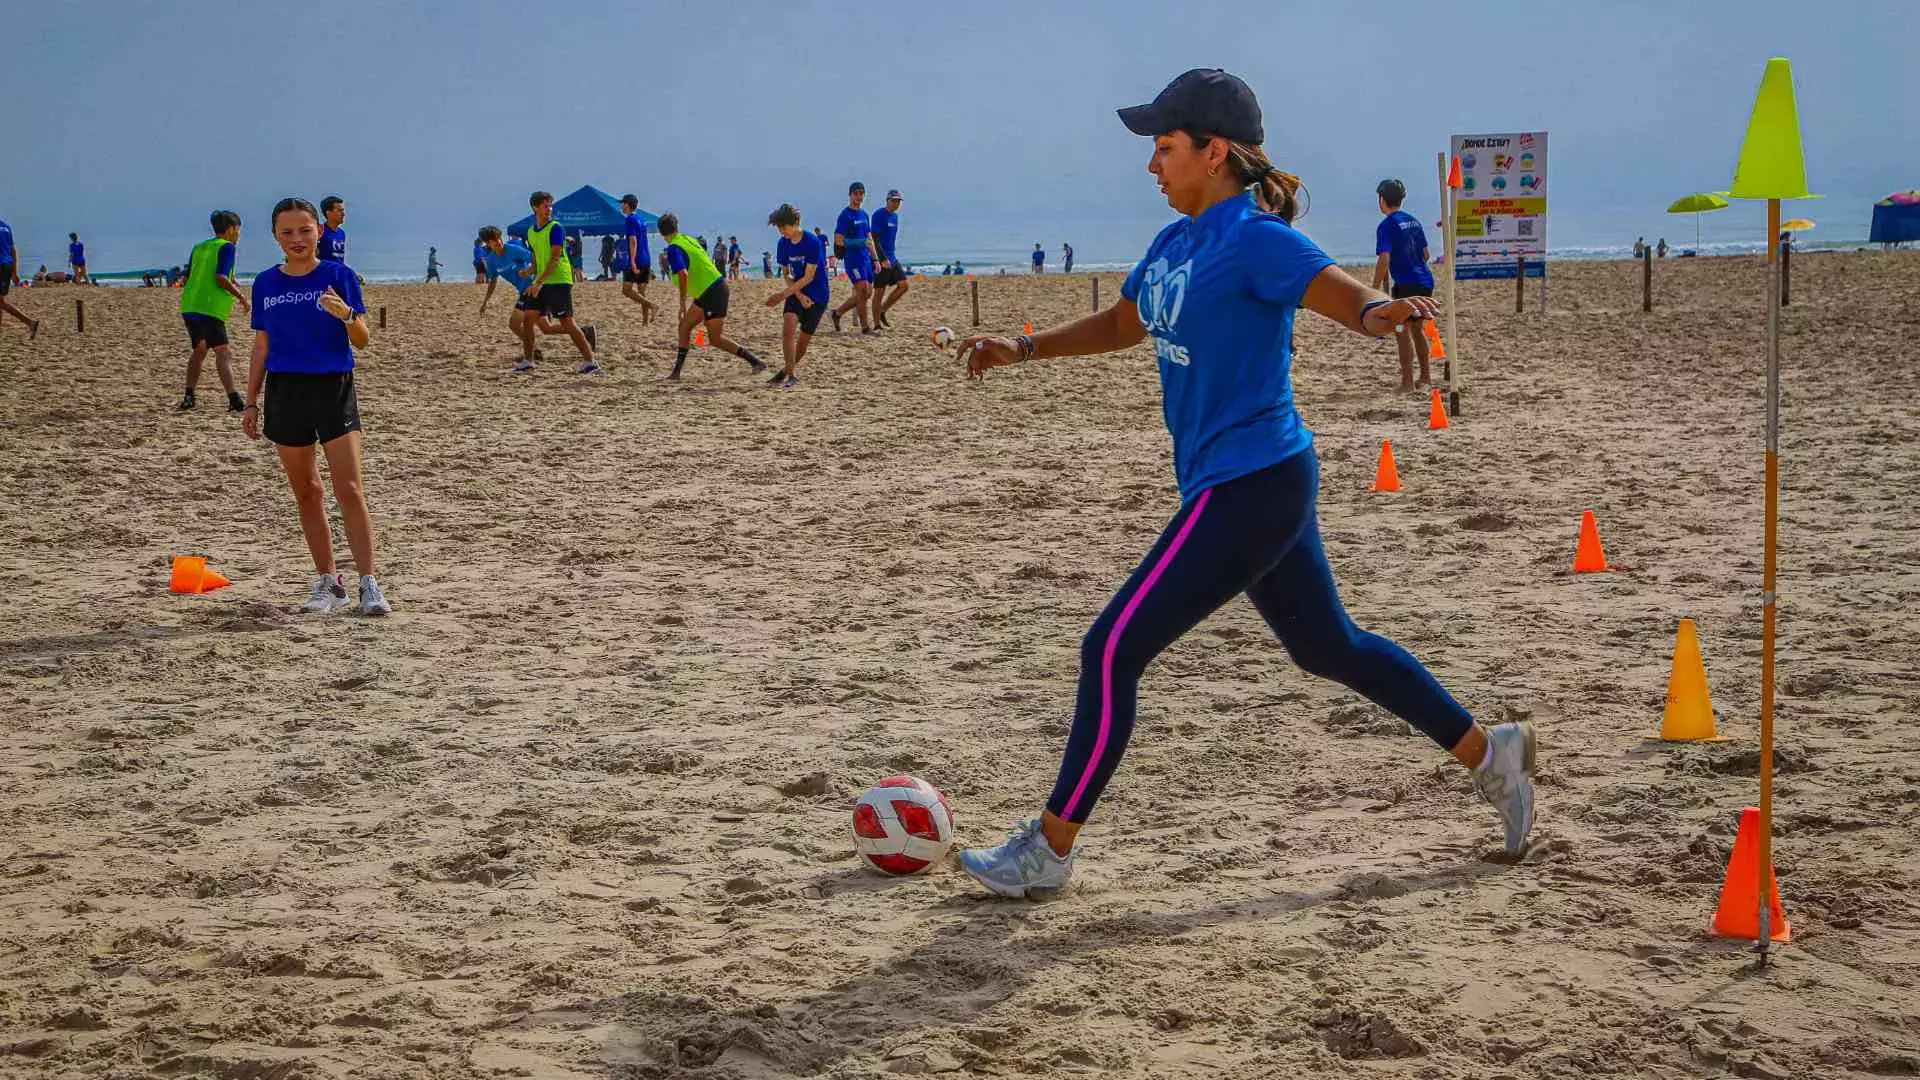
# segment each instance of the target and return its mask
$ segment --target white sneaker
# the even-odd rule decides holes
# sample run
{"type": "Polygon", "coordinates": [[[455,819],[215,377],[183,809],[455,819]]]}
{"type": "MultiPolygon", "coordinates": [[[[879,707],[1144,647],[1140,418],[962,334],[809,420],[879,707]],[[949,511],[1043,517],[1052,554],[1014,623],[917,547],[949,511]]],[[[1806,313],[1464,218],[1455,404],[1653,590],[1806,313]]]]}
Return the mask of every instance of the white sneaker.
{"type": "Polygon", "coordinates": [[[359,583],[359,613],[366,616],[382,616],[392,613],[392,606],[384,597],[375,578],[370,575],[361,575],[359,583]]]}
{"type": "Polygon", "coordinates": [[[1034,819],[1020,827],[1001,845],[988,849],[970,849],[961,852],[958,858],[963,869],[983,885],[999,895],[1014,898],[1035,898],[1056,892],[1067,884],[1071,876],[1077,849],[1063,858],[1054,852],[1042,832],[1040,819],[1034,819]]]}
{"type": "Polygon", "coordinates": [[[349,602],[341,575],[337,572],[318,575],[308,599],[301,610],[307,613],[327,614],[348,606],[349,602]]]}
{"type": "Polygon", "coordinates": [[[1492,755],[1485,766],[1473,773],[1473,781],[1481,796],[1497,810],[1503,822],[1506,851],[1515,856],[1523,855],[1534,818],[1534,792],[1531,777],[1535,769],[1536,739],[1531,723],[1520,722],[1496,725],[1486,731],[1492,755]]]}

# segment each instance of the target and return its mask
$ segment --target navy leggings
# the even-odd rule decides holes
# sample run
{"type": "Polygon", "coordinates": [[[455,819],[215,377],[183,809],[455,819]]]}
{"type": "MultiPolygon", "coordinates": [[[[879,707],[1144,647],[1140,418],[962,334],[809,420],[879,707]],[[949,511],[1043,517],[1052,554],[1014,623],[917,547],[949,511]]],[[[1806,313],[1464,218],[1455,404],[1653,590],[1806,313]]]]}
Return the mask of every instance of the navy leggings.
{"type": "Polygon", "coordinates": [[[1121,759],[1134,726],[1138,683],[1147,665],[1174,641],[1244,591],[1297,664],[1307,672],[1342,683],[1421,730],[1449,750],[1472,728],[1472,718],[1414,657],[1393,642],[1355,627],[1340,602],[1319,534],[1315,508],[1320,468],[1311,448],[1263,470],[1205,490],[1178,511],[1157,542],[1095,622],[1083,641],[1076,712],[1065,756],[1046,809],[1069,822],[1085,822],[1121,759]]]}

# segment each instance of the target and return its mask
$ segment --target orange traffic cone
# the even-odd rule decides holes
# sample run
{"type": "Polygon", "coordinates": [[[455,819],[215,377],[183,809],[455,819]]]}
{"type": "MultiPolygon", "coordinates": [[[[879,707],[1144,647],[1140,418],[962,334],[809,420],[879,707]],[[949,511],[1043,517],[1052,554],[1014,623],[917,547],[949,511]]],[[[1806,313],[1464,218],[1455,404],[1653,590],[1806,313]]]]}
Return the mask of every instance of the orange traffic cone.
{"type": "Polygon", "coordinates": [[[1447,354],[1437,327],[1436,321],[1432,319],[1421,320],[1424,327],[1425,335],[1430,345],[1430,359],[1445,360],[1447,354]]]}
{"type": "Polygon", "coordinates": [[[1430,400],[1429,421],[1429,430],[1442,430],[1450,427],[1450,423],[1438,388],[1432,388],[1430,400]]]}
{"type": "Polygon", "coordinates": [[[1595,514],[1589,509],[1584,512],[1580,527],[1573,569],[1575,573],[1602,572],[1609,569],[1598,532],[1595,514]]]}
{"type": "Polygon", "coordinates": [[[1448,188],[1459,189],[1463,187],[1463,181],[1460,157],[1455,154],[1452,158],[1448,178],[1448,188]]]}
{"type": "Polygon", "coordinates": [[[1383,440],[1373,487],[1374,492],[1396,492],[1401,490],[1401,483],[1399,478],[1390,440],[1383,440]]]}
{"type": "Polygon", "coordinates": [[[1029,321],[1024,324],[1023,333],[1030,336],[1034,333],[1034,325],[1029,321]]]}
{"type": "Polygon", "coordinates": [[[169,587],[171,592],[183,594],[199,594],[212,591],[231,584],[230,580],[208,567],[206,558],[199,556],[177,556],[173,559],[169,587]]]}
{"type": "Polygon", "coordinates": [[[703,329],[696,329],[693,338],[693,344],[697,347],[705,347],[706,343],[705,337],[703,329]]]}
{"type": "MultiPolygon", "coordinates": [[[[1757,808],[1750,807],[1742,809],[1739,827],[1712,927],[1714,935],[1755,940],[1759,938],[1758,890],[1760,850],[1760,814],[1757,808]]],[[[1791,926],[1784,916],[1773,869],[1770,864],[1766,869],[1769,915],[1769,940],[1784,943],[1791,939],[1791,926]]]]}
{"type": "Polygon", "coordinates": [[[1718,734],[1696,627],[1692,619],[1682,618],[1679,624],[1659,739],[1667,741],[1723,741],[1718,734]]]}

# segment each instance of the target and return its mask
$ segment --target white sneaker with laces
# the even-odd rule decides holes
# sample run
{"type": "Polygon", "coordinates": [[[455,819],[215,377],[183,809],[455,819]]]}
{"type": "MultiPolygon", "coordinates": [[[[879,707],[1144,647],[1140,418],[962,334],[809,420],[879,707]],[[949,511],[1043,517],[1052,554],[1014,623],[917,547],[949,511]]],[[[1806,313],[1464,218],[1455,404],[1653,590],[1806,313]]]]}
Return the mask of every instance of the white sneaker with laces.
{"type": "Polygon", "coordinates": [[[1531,778],[1535,769],[1536,755],[1536,739],[1531,723],[1520,722],[1495,725],[1486,731],[1491,754],[1484,767],[1473,772],[1473,781],[1481,796],[1497,810],[1503,823],[1506,850],[1516,857],[1523,854],[1534,819],[1534,792],[1531,778]]]}
{"type": "Polygon", "coordinates": [[[307,613],[328,614],[347,606],[349,602],[341,575],[337,572],[318,575],[309,598],[302,607],[302,611],[307,613]]]}
{"type": "Polygon", "coordinates": [[[392,606],[384,597],[376,580],[372,575],[361,575],[359,583],[359,613],[366,616],[383,616],[392,613],[392,606]]]}
{"type": "Polygon", "coordinates": [[[1002,896],[1013,898],[1037,898],[1057,892],[1067,884],[1071,876],[1077,849],[1062,857],[1054,852],[1042,832],[1040,819],[1034,819],[1013,832],[1007,841],[994,848],[963,850],[958,857],[963,869],[988,889],[1002,896]]]}

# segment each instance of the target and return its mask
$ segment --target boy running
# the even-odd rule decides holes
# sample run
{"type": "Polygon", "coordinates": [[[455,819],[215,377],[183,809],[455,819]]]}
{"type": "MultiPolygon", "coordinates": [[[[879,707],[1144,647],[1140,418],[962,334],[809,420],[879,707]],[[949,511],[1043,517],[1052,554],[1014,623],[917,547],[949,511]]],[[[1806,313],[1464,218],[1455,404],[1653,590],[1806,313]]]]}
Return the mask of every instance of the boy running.
{"type": "Polygon", "coordinates": [[[728,305],[728,286],[716,264],[699,243],[679,232],[677,216],[670,213],[659,218],[657,226],[664,243],[669,275],[674,280],[679,300],[680,316],[678,321],[676,360],[667,381],[679,381],[690,346],[691,336],[695,327],[704,324],[713,346],[748,361],[752,375],[766,371],[766,366],[754,354],[725,337],[724,328],[728,305]]]}
{"type": "Polygon", "coordinates": [[[790,389],[798,385],[796,372],[830,299],[830,285],[825,275],[823,251],[817,237],[801,228],[799,212],[789,204],[783,204],[769,216],[769,223],[778,229],[781,238],[777,245],[780,262],[790,280],[787,288],[768,297],[766,304],[770,308],[784,303],[782,338],[783,370],[771,377],[768,386],[790,389]]]}
{"type": "MultiPolygon", "coordinates": [[[[536,191],[529,197],[536,223],[527,232],[527,243],[533,259],[534,275],[525,292],[524,301],[534,317],[554,320],[573,341],[584,360],[577,373],[594,374],[602,370],[595,360],[593,328],[575,325],[572,301],[573,272],[566,250],[567,239],[564,228],[557,226],[552,217],[554,197],[546,191],[536,191]]],[[[520,331],[524,350],[523,361],[513,370],[530,373],[533,369],[535,319],[522,319],[520,331]]]]}
{"type": "Polygon", "coordinates": [[[4,220],[0,220],[0,314],[9,314],[28,327],[28,340],[33,341],[40,327],[40,321],[29,317],[9,302],[7,297],[12,288],[19,285],[18,259],[10,226],[4,220]]]}
{"type": "Polygon", "coordinates": [[[243,315],[250,312],[250,304],[234,281],[235,249],[242,221],[235,211],[221,210],[211,213],[210,224],[214,235],[196,245],[190,254],[186,280],[180,295],[180,312],[190,339],[191,353],[186,376],[186,390],[177,408],[181,411],[193,410],[198,380],[206,354],[210,349],[215,353],[216,371],[227,395],[229,412],[242,412],[246,403],[237,391],[226,321],[236,301],[243,315]]]}

